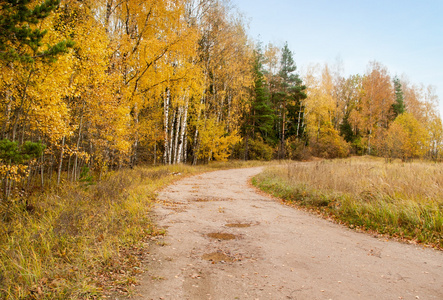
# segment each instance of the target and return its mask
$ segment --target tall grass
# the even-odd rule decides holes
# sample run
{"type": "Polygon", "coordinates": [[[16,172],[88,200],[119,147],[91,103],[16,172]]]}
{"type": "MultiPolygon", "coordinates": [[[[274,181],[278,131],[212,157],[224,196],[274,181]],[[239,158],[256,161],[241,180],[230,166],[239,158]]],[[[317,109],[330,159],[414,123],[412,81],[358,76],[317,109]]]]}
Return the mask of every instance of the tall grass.
{"type": "MultiPolygon", "coordinates": [[[[149,170],[138,169],[123,171],[109,176],[106,180],[94,185],[63,183],[61,187],[43,194],[36,194],[29,197],[26,209],[20,200],[1,204],[2,218],[0,222],[3,230],[0,239],[0,299],[45,299],[92,298],[103,293],[116,268],[118,257],[122,250],[153,233],[155,229],[150,222],[147,213],[154,195],[155,180],[167,175],[169,170],[163,169],[149,170]]],[[[134,275],[136,270],[127,265],[122,267],[134,275]]]]}
{"type": "Polygon", "coordinates": [[[291,202],[314,209],[330,216],[352,227],[357,227],[368,230],[375,230],[380,233],[431,245],[438,248],[443,249],[443,164],[421,162],[403,163],[399,162],[386,164],[383,160],[366,158],[352,158],[340,160],[329,160],[317,162],[287,164],[283,166],[271,168],[254,179],[255,184],[264,190],[291,202]]]}

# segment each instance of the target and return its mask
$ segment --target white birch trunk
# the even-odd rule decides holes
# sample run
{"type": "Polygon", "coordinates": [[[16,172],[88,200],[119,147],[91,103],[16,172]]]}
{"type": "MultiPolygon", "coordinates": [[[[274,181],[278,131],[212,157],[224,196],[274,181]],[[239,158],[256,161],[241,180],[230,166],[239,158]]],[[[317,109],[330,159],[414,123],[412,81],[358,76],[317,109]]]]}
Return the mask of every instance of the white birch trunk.
{"type": "Polygon", "coordinates": [[[188,140],[186,136],[184,140],[183,153],[183,163],[187,163],[187,144],[188,140]]]}
{"type": "Polygon", "coordinates": [[[167,164],[168,160],[169,146],[168,138],[169,134],[168,135],[169,121],[169,110],[170,96],[170,92],[169,88],[167,88],[165,97],[164,102],[164,151],[164,157],[163,155],[164,164],[167,164]]]}
{"type": "MultiPolygon", "coordinates": [[[[133,145],[134,151],[134,153],[131,159],[130,158],[131,166],[135,166],[137,160],[137,156],[138,140],[139,138],[136,130],[135,140],[133,145]]],[[[134,109],[135,114],[134,118],[136,129],[138,126],[139,121],[138,114],[138,107],[136,103],[134,109]]]]}
{"type": "Polygon", "coordinates": [[[72,173],[72,181],[73,181],[77,180],[78,174],[78,155],[81,139],[82,130],[83,122],[83,115],[85,104],[85,100],[83,103],[82,110],[80,118],[79,130],[77,143],[76,147],[76,151],[74,163],[72,173]]]}
{"type": "Polygon", "coordinates": [[[180,128],[181,130],[180,135],[179,148],[177,154],[177,163],[180,163],[185,160],[183,156],[183,150],[186,145],[185,142],[186,137],[185,137],[187,122],[187,118],[189,103],[187,98],[186,100],[184,110],[184,114],[180,128]]]}
{"type": "Polygon", "coordinates": [[[183,108],[181,105],[178,109],[178,116],[176,120],[175,138],[174,155],[174,162],[175,164],[178,163],[178,146],[180,133],[181,121],[183,112],[183,108]]]}
{"type": "Polygon", "coordinates": [[[300,105],[300,109],[298,115],[297,131],[297,136],[296,134],[297,138],[301,137],[299,135],[300,124],[301,120],[301,113],[302,111],[301,106],[301,102],[300,105]]]}
{"type": "Polygon", "coordinates": [[[198,158],[199,144],[198,138],[199,136],[199,132],[197,128],[195,133],[194,140],[194,152],[193,165],[196,165],[197,163],[198,158]]]}
{"type": "Polygon", "coordinates": [[[176,117],[177,111],[178,110],[174,109],[174,113],[171,122],[170,134],[169,141],[170,145],[169,146],[169,151],[168,155],[169,155],[168,159],[168,163],[171,164],[172,164],[173,154],[174,138],[173,140],[174,134],[174,129],[176,122],[176,117]]]}
{"type": "MultiPolygon", "coordinates": [[[[194,137],[193,153],[194,155],[193,161],[193,165],[196,165],[198,160],[198,156],[199,148],[200,144],[198,140],[199,135],[199,131],[197,126],[194,137]]],[[[199,123],[201,116],[201,111],[198,112],[197,120],[197,124],[199,123]]],[[[201,104],[204,104],[205,100],[204,96],[202,96],[201,100],[201,104]]],[[[204,95],[206,91],[202,94],[204,95]]]]}
{"type": "Polygon", "coordinates": [[[230,132],[230,126],[231,114],[231,110],[232,96],[230,92],[228,98],[228,104],[227,102],[228,108],[228,115],[226,124],[228,132],[230,132]]]}

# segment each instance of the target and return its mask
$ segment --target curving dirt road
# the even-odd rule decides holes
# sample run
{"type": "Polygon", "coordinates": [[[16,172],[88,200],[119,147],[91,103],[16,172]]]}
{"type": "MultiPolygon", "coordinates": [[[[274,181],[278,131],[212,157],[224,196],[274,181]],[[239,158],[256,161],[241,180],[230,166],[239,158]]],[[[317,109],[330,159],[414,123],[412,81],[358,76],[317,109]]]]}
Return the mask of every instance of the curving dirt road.
{"type": "Polygon", "coordinates": [[[250,177],[259,173],[262,168],[252,168],[212,172],[184,179],[165,189],[159,196],[159,203],[155,210],[159,224],[167,229],[167,236],[158,242],[148,257],[148,271],[136,293],[135,299],[351,299],[443,299],[443,252],[417,246],[379,239],[366,234],[355,232],[344,227],[281,204],[276,200],[257,193],[247,182],[250,177]]]}

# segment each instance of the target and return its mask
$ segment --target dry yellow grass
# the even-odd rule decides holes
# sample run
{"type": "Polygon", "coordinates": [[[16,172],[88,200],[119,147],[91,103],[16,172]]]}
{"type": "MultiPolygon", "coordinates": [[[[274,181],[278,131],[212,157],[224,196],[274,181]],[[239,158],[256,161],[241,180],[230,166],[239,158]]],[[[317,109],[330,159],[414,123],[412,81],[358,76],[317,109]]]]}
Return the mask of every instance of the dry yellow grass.
{"type": "Polygon", "coordinates": [[[261,164],[257,162],[245,162],[234,161],[226,163],[217,163],[196,167],[183,165],[152,167],[139,167],[111,173],[98,182],[85,181],[76,183],[64,182],[58,187],[50,185],[44,193],[37,193],[25,199],[13,199],[7,202],[0,201],[0,299],[97,299],[105,294],[127,292],[136,281],[136,275],[144,269],[140,259],[149,239],[154,235],[164,233],[157,229],[150,218],[149,212],[158,189],[184,176],[215,169],[245,167],[261,164]],[[26,209],[26,205],[31,205],[32,209],[26,209]]]}
{"type": "Polygon", "coordinates": [[[364,157],[303,163],[286,162],[278,167],[272,167],[262,174],[256,177],[255,182],[260,188],[286,200],[316,209],[346,224],[369,230],[375,230],[381,233],[432,245],[438,248],[443,248],[443,167],[442,163],[421,162],[401,163],[403,162],[386,163],[381,159],[364,157]]]}
{"type": "Polygon", "coordinates": [[[333,160],[328,160],[312,163],[296,163],[290,164],[285,168],[281,168],[278,172],[284,175],[285,171],[289,180],[297,184],[302,183],[308,185],[312,188],[351,194],[363,198],[375,196],[380,197],[389,197],[398,200],[413,200],[421,203],[432,202],[438,202],[443,203],[443,164],[439,163],[420,162],[402,163],[386,163],[381,159],[371,159],[349,158],[351,159],[333,160]]]}

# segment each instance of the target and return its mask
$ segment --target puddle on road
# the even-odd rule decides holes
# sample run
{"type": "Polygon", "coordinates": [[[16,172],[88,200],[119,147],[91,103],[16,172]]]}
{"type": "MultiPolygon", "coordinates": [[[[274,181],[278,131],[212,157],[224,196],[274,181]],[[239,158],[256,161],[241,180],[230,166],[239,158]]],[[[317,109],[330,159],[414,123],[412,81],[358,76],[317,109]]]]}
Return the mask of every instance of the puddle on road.
{"type": "Polygon", "coordinates": [[[208,233],[207,236],[214,239],[225,240],[231,240],[236,238],[236,236],[232,234],[226,233],[208,233]]]}
{"type": "Polygon", "coordinates": [[[225,224],[224,226],[229,227],[240,228],[244,228],[252,226],[250,225],[252,224],[242,223],[228,223],[230,224],[225,224]]]}
{"type": "Polygon", "coordinates": [[[210,261],[213,263],[226,262],[231,262],[235,261],[235,259],[227,255],[221,251],[219,249],[219,251],[211,253],[205,254],[202,257],[202,259],[210,261]]]}

